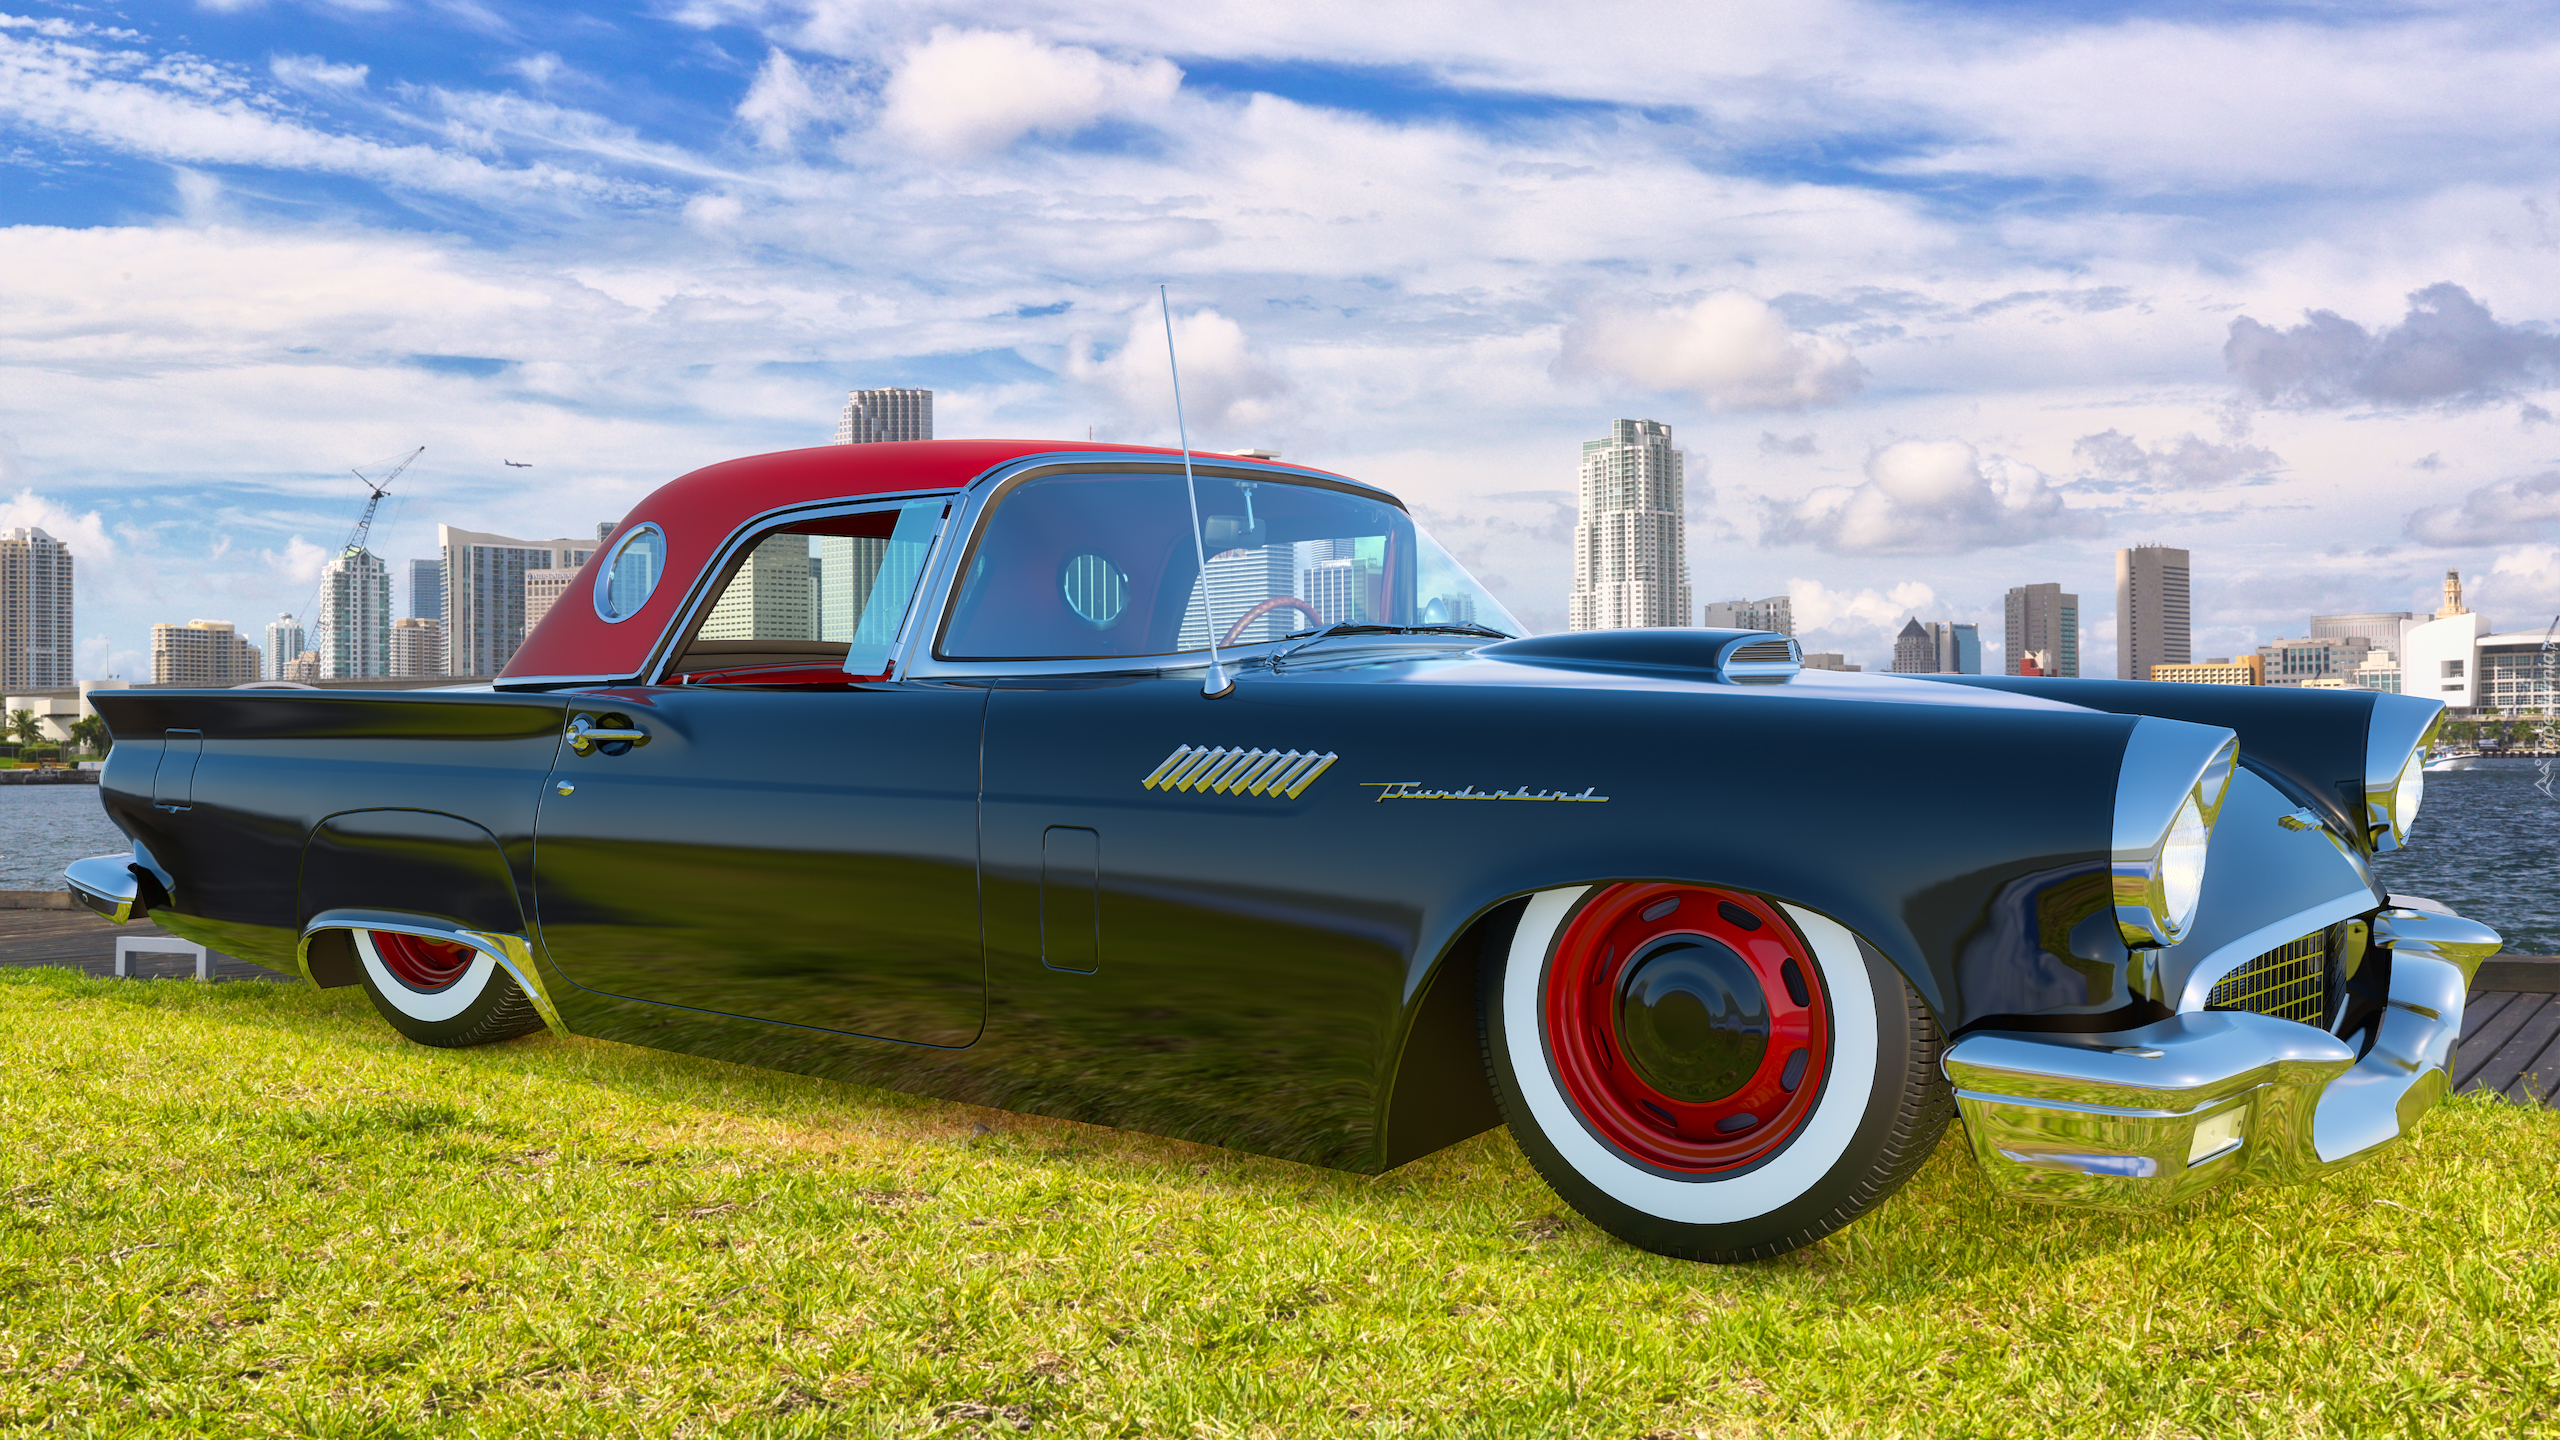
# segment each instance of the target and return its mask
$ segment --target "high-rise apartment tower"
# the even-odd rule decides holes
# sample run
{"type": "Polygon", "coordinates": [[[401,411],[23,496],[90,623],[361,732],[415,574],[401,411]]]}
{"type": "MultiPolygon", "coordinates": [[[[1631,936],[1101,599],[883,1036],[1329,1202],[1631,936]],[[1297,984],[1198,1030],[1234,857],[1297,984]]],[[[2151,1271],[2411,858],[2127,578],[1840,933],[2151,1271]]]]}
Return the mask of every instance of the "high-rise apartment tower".
{"type": "Polygon", "coordinates": [[[153,683],[205,687],[228,687],[267,677],[262,674],[262,651],[237,633],[231,623],[198,619],[181,626],[166,623],[153,626],[152,641],[153,683]]]}
{"type": "Polygon", "coordinates": [[[455,675],[495,675],[505,667],[525,637],[524,576],[528,569],[572,569],[585,563],[598,549],[597,541],[582,537],[527,540],[438,526],[445,584],[443,623],[448,649],[445,673],[455,675]]]}
{"type": "Polygon", "coordinates": [[[2058,583],[2042,583],[2016,587],[2007,592],[2004,603],[2005,639],[2004,674],[2021,675],[2021,662],[2031,653],[2040,653],[2049,664],[2039,662],[2040,673],[2074,679],[2080,675],[2078,642],[2079,597],[2061,591],[2058,583]]]}
{"type": "Polygon", "coordinates": [[[23,527],[0,532],[0,691],[16,695],[75,687],[74,560],[68,548],[41,528],[23,527]]]}
{"type": "Polygon", "coordinates": [[[1583,443],[1579,482],[1580,518],[1575,531],[1575,571],[1569,623],[1575,631],[1646,627],[1688,627],[1692,622],[1691,593],[1685,559],[1684,453],[1673,447],[1671,426],[1650,420],[1618,419],[1607,438],[1583,443]]]}
{"type": "Polygon", "coordinates": [[[442,619],[444,611],[443,605],[445,582],[442,559],[413,559],[408,562],[408,607],[405,613],[410,618],[442,619]]]}
{"type": "Polygon", "coordinates": [[[2116,594],[2119,631],[2117,661],[2119,679],[2150,679],[2154,665],[2191,663],[2192,655],[2190,628],[2190,554],[2187,550],[2146,544],[2116,551],[2116,594]]]}
{"type": "Polygon", "coordinates": [[[444,674],[445,647],[441,621],[433,618],[404,617],[393,622],[389,638],[389,675],[396,678],[419,678],[437,676],[444,674]]]}
{"type": "Polygon", "coordinates": [[[1780,595],[1757,600],[1739,599],[1721,602],[1709,602],[1703,607],[1699,623],[1703,628],[1761,630],[1790,635],[1794,634],[1790,596],[1780,595]]]}
{"type": "Polygon", "coordinates": [[[272,680],[287,679],[283,669],[308,647],[304,628],[295,616],[284,612],[264,628],[264,659],[260,678],[272,680]]]}
{"type": "Polygon", "coordinates": [[[391,585],[388,567],[368,550],[354,546],[324,567],[311,644],[319,654],[322,679],[376,678],[389,674],[389,634],[392,618],[391,585]]]}
{"type": "Polygon", "coordinates": [[[928,440],[933,439],[932,390],[892,388],[849,391],[833,443],[849,444],[928,440]]]}

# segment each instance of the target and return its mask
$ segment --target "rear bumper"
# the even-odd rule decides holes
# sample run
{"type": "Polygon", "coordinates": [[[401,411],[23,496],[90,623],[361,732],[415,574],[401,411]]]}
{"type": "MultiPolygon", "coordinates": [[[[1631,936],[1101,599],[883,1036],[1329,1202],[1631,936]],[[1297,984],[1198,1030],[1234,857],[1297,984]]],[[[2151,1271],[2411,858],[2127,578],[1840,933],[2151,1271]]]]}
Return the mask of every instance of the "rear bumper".
{"type": "Polygon", "coordinates": [[[75,900],[115,924],[127,924],[145,912],[141,902],[139,881],[132,869],[132,854],[113,854],[74,861],[64,870],[65,887],[75,900]]]}
{"type": "Polygon", "coordinates": [[[1978,1164],[1997,1190],[2066,1203],[2138,1208],[2169,1205],[2225,1184],[2298,1180],[2366,1158],[2408,1134],[2420,1116],[2447,1092],[2471,974],[2500,945],[2495,931],[2450,913],[2392,908],[2373,916],[2373,941],[2390,953],[2388,1002],[2365,1051],[2315,1026],[2244,1012],[2192,1012],[2126,1031],[2096,1035],[1980,1031],[1955,1042],[1944,1059],[1978,1164]]]}

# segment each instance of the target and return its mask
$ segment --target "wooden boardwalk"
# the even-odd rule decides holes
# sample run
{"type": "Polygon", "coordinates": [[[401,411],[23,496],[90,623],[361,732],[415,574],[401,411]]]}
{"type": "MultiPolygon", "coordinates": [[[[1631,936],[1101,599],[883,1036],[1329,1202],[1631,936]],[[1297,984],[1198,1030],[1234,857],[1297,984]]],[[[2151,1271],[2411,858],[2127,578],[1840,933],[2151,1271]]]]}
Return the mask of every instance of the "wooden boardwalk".
{"type": "MultiPolygon", "coordinates": [[[[2551,1106],[2560,1095],[2560,957],[2501,956],[2484,964],[2469,996],[2454,1080],[2457,1091],[2492,1091],[2520,1103],[2551,1106]]],[[[65,966],[99,977],[111,974],[115,935],[127,934],[174,938],[150,923],[114,928],[84,909],[7,908],[9,904],[43,904],[56,898],[0,891],[0,966],[65,966]]],[[[187,954],[169,952],[135,956],[135,978],[193,978],[193,961],[187,954]]],[[[212,957],[216,980],[299,981],[271,969],[216,952],[212,957]]]]}

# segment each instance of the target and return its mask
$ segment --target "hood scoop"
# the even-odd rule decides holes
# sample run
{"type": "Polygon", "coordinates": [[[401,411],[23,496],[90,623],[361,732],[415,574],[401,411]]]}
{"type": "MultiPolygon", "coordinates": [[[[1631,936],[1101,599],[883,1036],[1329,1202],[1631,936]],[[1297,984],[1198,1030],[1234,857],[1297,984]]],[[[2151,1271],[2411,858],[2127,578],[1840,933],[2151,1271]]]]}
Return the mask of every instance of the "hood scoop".
{"type": "Polygon", "coordinates": [[[1742,684],[1782,684],[1802,669],[1801,652],[1795,639],[1770,631],[1658,628],[1573,632],[1498,642],[1476,650],[1475,655],[1549,667],[1636,674],[1650,674],[1742,684]]]}

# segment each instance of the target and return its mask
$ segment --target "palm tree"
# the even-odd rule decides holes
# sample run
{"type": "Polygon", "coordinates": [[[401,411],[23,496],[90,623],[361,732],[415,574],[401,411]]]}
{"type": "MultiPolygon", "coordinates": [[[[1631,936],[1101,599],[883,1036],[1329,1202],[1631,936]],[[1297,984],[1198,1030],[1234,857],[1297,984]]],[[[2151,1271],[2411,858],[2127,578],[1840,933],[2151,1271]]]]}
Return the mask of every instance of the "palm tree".
{"type": "Polygon", "coordinates": [[[77,720],[69,727],[71,739],[79,748],[92,754],[103,755],[112,750],[112,736],[100,716],[90,715],[77,720]]]}
{"type": "Polygon", "coordinates": [[[22,745],[33,745],[45,739],[40,723],[32,709],[19,709],[8,714],[7,733],[22,745]]]}

